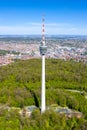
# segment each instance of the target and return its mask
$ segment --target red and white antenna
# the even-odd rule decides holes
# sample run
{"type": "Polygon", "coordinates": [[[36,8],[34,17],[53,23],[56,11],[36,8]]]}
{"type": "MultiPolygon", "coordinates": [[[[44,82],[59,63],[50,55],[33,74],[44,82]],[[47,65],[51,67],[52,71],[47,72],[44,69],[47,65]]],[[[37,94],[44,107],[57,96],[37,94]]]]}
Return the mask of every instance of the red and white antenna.
{"type": "Polygon", "coordinates": [[[45,45],[45,27],[44,22],[45,20],[43,16],[42,21],[42,44],[45,45]]]}

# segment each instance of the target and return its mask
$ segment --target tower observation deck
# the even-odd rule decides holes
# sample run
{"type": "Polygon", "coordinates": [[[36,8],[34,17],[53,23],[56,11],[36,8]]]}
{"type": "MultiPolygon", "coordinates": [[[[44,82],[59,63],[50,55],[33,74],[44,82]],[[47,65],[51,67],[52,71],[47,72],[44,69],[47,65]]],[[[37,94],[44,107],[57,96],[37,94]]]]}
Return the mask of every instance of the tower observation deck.
{"type": "Polygon", "coordinates": [[[40,48],[40,53],[41,55],[45,55],[47,51],[47,46],[45,45],[41,45],[40,48]]]}

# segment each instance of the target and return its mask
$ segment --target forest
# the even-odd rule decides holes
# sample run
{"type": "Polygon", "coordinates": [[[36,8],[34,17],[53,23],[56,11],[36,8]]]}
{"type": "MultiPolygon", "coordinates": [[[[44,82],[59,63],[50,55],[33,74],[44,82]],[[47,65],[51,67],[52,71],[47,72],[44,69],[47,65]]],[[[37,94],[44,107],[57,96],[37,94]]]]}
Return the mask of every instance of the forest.
{"type": "MultiPolygon", "coordinates": [[[[83,113],[83,117],[79,119],[78,119],[74,117],[68,120],[64,114],[61,116],[60,114],[56,113],[53,111],[48,110],[44,113],[42,114],[41,115],[39,110],[34,111],[31,116],[32,117],[26,118],[28,117],[21,117],[17,111],[16,110],[10,111],[5,110],[0,107],[0,126],[0,130],[34,130],[32,129],[39,130],[82,130],[87,129],[87,101],[86,97],[87,93],[87,65],[80,62],[76,62],[72,60],[71,61],[67,61],[55,59],[46,59],[46,105],[48,106],[54,104],[58,104],[59,106],[66,107],[76,110],[83,113]],[[5,124],[4,126],[4,122],[6,122],[5,124]]],[[[39,108],[40,108],[40,104],[41,100],[40,101],[41,93],[41,59],[31,59],[25,61],[21,60],[17,60],[13,63],[5,66],[1,66],[0,69],[0,106],[4,104],[10,107],[16,107],[23,108],[26,106],[35,105],[39,108]]]]}

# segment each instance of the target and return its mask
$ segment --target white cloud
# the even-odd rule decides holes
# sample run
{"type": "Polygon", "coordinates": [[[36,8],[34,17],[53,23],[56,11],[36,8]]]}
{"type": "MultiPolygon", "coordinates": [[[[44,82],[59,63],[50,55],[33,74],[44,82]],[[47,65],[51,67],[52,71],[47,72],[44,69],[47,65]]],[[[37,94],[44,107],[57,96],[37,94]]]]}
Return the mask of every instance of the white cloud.
{"type": "Polygon", "coordinates": [[[0,26],[0,34],[21,34],[19,35],[24,34],[39,34],[40,30],[41,29],[36,26],[0,26]]]}
{"type": "MultiPolygon", "coordinates": [[[[26,23],[22,25],[7,26],[0,26],[0,34],[21,34],[19,35],[24,34],[41,34],[42,32],[42,24],[40,23],[36,23],[32,22],[30,23],[26,23]]],[[[87,29],[85,28],[86,29],[82,28],[82,29],[78,27],[76,27],[68,23],[45,23],[45,33],[50,35],[51,34],[87,34],[87,29]]]]}

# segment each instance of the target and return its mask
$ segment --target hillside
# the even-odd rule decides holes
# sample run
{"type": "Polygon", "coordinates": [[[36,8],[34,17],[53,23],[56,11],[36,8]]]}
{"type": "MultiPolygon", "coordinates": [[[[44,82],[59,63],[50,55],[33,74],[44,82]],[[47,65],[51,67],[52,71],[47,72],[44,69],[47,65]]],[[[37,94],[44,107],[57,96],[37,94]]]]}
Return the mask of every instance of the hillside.
{"type": "MultiPolygon", "coordinates": [[[[68,130],[71,128],[75,127],[80,129],[81,126],[83,129],[85,124],[86,126],[87,118],[87,100],[85,96],[87,92],[87,67],[85,64],[79,63],[72,61],[66,61],[54,59],[46,59],[46,101],[47,105],[57,104],[60,106],[66,107],[67,106],[72,109],[82,112],[84,115],[84,120],[83,118],[79,120],[75,119],[66,120],[66,117],[63,115],[62,117],[59,115],[55,115],[55,113],[49,111],[42,115],[37,111],[33,113],[32,114],[31,120],[24,118],[20,117],[18,113],[16,111],[10,112],[5,111],[0,108],[0,116],[1,124],[0,126],[4,128],[11,128],[20,129],[21,126],[24,130],[30,128],[33,130],[34,128],[38,130],[39,130],[39,126],[42,130],[45,130],[45,128],[49,128],[46,130],[49,130],[53,128],[53,127],[49,125],[55,125],[55,128],[52,130],[56,130],[57,127],[61,130],[63,129],[63,128],[68,130]],[[58,125],[54,124],[57,123],[58,124],[57,119],[59,119],[60,123],[60,124],[58,125]],[[4,127],[3,122],[7,122],[5,126],[4,127]],[[40,120],[44,120],[41,123],[40,125],[40,120]],[[15,122],[15,126],[14,127],[13,122],[15,122]],[[63,126],[60,125],[62,122],[63,124],[63,126]],[[46,121],[48,123],[47,127],[46,121]],[[64,125],[63,120],[65,123],[64,125]],[[38,115],[38,120],[37,118],[38,115]]],[[[41,59],[31,59],[29,60],[23,61],[17,60],[16,62],[9,65],[0,67],[0,105],[4,104],[13,107],[18,107],[23,108],[24,106],[35,105],[40,108],[40,102],[41,82],[41,59]]]]}
{"type": "MultiPolygon", "coordinates": [[[[30,59],[32,60],[22,61],[17,61],[14,63],[6,66],[2,66],[0,69],[0,103],[4,103],[9,105],[10,106],[17,106],[22,107],[27,105],[31,105],[36,103],[35,101],[35,97],[37,98],[38,102],[38,107],[40,104],[40,98],[41,80],[41,59],[30,59]]],[[[78,102],[79,98],[84,98],[85,101],[85,98],[78,95],[82,95],[79,93],[75,93],[68,91],[69,89],[73,90],[77,90],[87,92],[87,67],[86,65],[81,63],[77,63],[73,61],[66,61],[54,59],[47,59],[46,62],[46,87],[47,105],[48,105],[51,103],[56,103],[60,104],[64,106],[68,105],[67,101],[66,101],[70,96],[70,100],[72,100],[72,96],[74,95],[75,96],[75,100],[78,102]],[[60,93],[62,94],[62,98],[59,97],[61,97],[60,93]],[[52,92],[52,93],[49,92],[53,91],[52,92]],[[76,98],[77,95],[78,98],[76,98]]]]}

